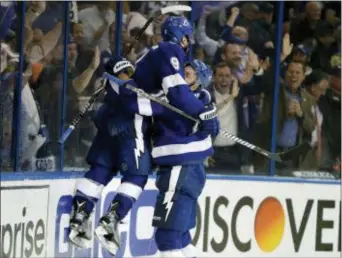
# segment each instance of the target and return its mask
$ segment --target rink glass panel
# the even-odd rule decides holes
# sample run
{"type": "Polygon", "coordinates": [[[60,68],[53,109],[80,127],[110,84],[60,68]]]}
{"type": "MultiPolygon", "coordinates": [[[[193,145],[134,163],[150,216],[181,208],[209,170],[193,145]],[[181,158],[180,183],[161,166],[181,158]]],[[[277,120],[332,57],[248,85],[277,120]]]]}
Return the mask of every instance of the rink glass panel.
{"type": "Polygon", "coordinates": [[[2,15],[7,12],[6,19],[12,19],[12,21],[8,35],[5,39],[1,41],[1,55],[0,59],[1,63],[0,66],[1,70],[0,74],[0,148],[1,152],[0,161],[0,171],[5,172],[13,171],[13,161],[12,138],[14,135],[13,130],[14,126],[13,121],[14,92],[17,82],[19,71],[19,58],[17,54],[20,49],[20,28],[19,9],[14,6],[10,7],[7,3],[2,3],[2,15]]]}
{"type": "MultiPolygon", "coordinates": [[[[38,170],[47,171],[51,171],[56,170],[60,155],[59,146],[57,143],[60,133],[62,116],[61,112],[63,79],[64,62],[65,22],[65,6],[64,2],[45,2],[46,6],[44,11],[35,19],[34,18],[30,27],[25,31],[27,35],[33,34],[33,40],[26,45],[25,50],[25,55],[30,61],[31,65],[28,69],[30,76],[28,80],[23,80],[21,125],[20,142],[20,160],[21,170],[26,171],[34,171],[38,170]]],[[[27,3],[28,12],[31,3],[27,3]]]]}
{"type": "MultiPolygon", "coordinates": [[[[78,22],[70,20],[70,34],[73,39],[73,43],[69,45],[69,54],[70,60],[69,64],[68,85],[66,96],[65,129],[71,124],[74,117],[78,115],[79,109],[85,106],[90,99],[93,92],[101,86],[101,72],[99,68],[101,53],[106,51],[114,55],[115,43],[115,14],[116,2],[85,2],[83,3],[77,3],[78,7],[78,22]],[[96,37],[95,35],[100,29],[101,33],[96,37]],[[104,28],[103,32],[100,28],[104,28]]],[[[96,129],[91,119],[100,106],[103,96],[101,95],[94,104],[84,116],[64,144],[64,170],[85,170],[88,166],[85,159],[93,139],[96,133],[96,129]]]]}

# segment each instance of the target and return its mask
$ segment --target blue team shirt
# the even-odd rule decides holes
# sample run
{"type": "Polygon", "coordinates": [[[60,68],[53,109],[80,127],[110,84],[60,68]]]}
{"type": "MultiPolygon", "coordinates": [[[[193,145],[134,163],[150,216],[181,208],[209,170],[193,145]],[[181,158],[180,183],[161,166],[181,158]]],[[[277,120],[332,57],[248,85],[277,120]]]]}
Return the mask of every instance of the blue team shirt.
{"type": "MultiPolygon", "coordinates": [[[[299,125],[297,119],[294,117],[290,117],[292,118],[287,118],[284,123],[283,127],[279,136],[278,137],[277,142],[278,146],[282,147],[283,148],[291,148],[296,146],[297,144],[298,133],[299,129],[299,125]]],[[[300,96],[298,94],[294,94],[288,91],[286,91],[286,97],[288,101],[292,99],[299,101],[301,100],[300,96]]]]}

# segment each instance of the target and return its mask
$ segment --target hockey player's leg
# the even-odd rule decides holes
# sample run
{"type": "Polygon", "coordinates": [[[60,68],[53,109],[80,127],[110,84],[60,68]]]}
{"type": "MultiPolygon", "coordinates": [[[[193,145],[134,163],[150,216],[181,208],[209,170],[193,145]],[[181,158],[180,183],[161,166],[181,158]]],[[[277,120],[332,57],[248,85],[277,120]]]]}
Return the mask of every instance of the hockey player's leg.
{"type": "Polygon", "coordinates": [[[78,180],[76,184],[76,193],[73,199],[72,204],[72,210],[70,218],[70,228],[69,241],[81,248],[87,248],[90,243],[92,234],[91,233],[89,218],[94,209],[95,205],[97,201],[101,196],[104,187],[111,180],[112,174],[111,170],[105,167],[98,165],[92,166],[90,170],[86,173],[84,178],[78,180]]]}
{"type": "Polygon", "coordinates": [[[197,250],[195,246],[193,245],[192,244],[192,240],[190,232],[190,228],[191,229],[196,227],[197,207],[197,201],[195,202],[193,202],[190,218],[187,231],[183,232],[182,237],[182,252],[185,257],[192,258],[197,257],[197,250]]]}
{"type": "Polygon", "coordinates": [[[135,130],[126,132],[122,134],[118,137],[119,144],[116,146],[118,159],[117,163],[120,165],[120,171],[123,176],[121,183],[117,190],[117,194],[111,204],[107,214],[100,219],[99,225],[95,230],[95,235],[99,240],[103,246],[110,254],[114,255],[120,247],[120,235],[118,231],[118,226],[120,222],[128,213],[142,192],[147,182],[148,176],[152,173],[150,149],[141,132],[142,120],[137,119],[141,122],[139,123],[135,123],[135,130]]]}
{"type": "Polygon", "coordinates": [[[112,202],[107,213],[101,218],[98,226],[95,230],[95,235],[106,250],[113,255],[115,255],[121,244],[120,234],[118,228],[119,223],[124,219],[129,212],[136,201],[139,197],[143,190],[146,184],[148,177],[147,175],[124,175],[121,184],[117,189],[117,193],[112,202]]]}
{"type": "Polygon", "coordinates": [[[185,166],[175,166],[168,169],[163,167],[159,172],[159,176],[157,182],[157,186],[160,192],[158,196],[153,219],[153,226],[157,227],[155,238],[156,243],[162,257],[196,257],[194,248],[191,244],[191,238],[189,230],[195,226],[196,220],[196,207],[197,199],[203,188],[205,179],[204,170],[196,165],[187,165],[185,166]]]}
{"type": "Polygon", "coordinates": [[[116,143],[105,135],[98,133],[92,144],[87,157],[87,162],[91,165],[91,169],[85,174],[84,178],[77,181],[76,186],[76,194],[73,199],[70,223],[70,231],[69,238],[70,242],[81,248],[86,248],[90,242],[92,234],[91,233],[89,218],[94,209],[96,202],[101,196],[103,189],[110,181],[113,177],[114,173],[113,174],[115,152],[112,146],[116,143]]]}

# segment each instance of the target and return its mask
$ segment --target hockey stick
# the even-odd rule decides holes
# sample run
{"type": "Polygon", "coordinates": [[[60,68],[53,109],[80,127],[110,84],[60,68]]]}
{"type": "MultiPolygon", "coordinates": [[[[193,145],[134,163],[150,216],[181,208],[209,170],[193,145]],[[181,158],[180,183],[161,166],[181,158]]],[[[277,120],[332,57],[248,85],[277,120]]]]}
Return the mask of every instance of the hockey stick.
{"type": "MultiPolygon", "coordinates": [[[[126,56],[131,52],[133,48],[137,43],[144,32],[151,23],[155,21],[155,19],[162,15],[169,13],[171,13],[181,11],[185,12],[189,12],[193,9],[189,6],[185,5],[172,5],[174,6],[169,6],[162,8],[159,10],[153,13],[150,18],[146,21],[145,25],[141,28],[135,38],[134,37],[135,41],[124,55],[125,56],[126,56]]],[[[88,103],[81,109],[80,109],[79,113],[73,120],[71,124],[63,134],[57,142],[61,144],[64,143],[75,128],[76,126],[79,122],[84,116],[86,112],[90,109],[92,105],[105,88],[106,83],[103,81],[102,85],[92,96],[88,103]]]]}
{"type": "Polygon", "coordinates": [[[126,54],[127,55],[131,52],[134,46],[138,41],[143,34],[144,32],[151,23],[157,18],[162,15],[169,13],[177,12],[180,11],[189,12],[193,9],[189,6],[183,5],[175,5],[171,6],[168,6],[160,9],[153,13],[150,18],[146,21],[145,25],[142,27],[138,33],[135,38],[135,43],[131,45],[129,49],[126,54]]]}
{"type": "MultiPolygon", "coordinates": [[[[234,141],[239,144],[256,152],[272,160],[279,162],[283,162],[292,160],[300,155],[305,154],[311,147],[310,143],[306,142],[294,148],[284,152],[277,153],[273,153],[261,148],[246,141],[238,137],[223,130],[220,130],[220,134],[229,139],[234,141]]],[[[146,98],[159,104],[171,110],[196,123],[199,123],[200,121],[187,114],[183,111],[156,97],[147,93],[141,89],[128,84],[124,84],[123,88],[124,87],[136,93],[139,97],[146,98]]],[[[111,75],[107,73],[104,73],[104,78],[112,81],[120,85],[124,82],[111,75]]]]}
{"type": "MultiPolygon", "coordinates": [[[[73,131],[78,123],[83,118],[85,114],[90,108],[96,100],[99,95],[100,95],[104,88],[104,86],[103,86],[102,86],[97,90],[96,90],[88,102],[79,112],[77,116],[73,119],[71,124],[63,134],[59,140],[58,143],[62,144],[62,142],[63,144],[73,131]]],[[[107,84],[106,83],[106,80],[104,80],[103,83],[103,85],[107,84]]]]}

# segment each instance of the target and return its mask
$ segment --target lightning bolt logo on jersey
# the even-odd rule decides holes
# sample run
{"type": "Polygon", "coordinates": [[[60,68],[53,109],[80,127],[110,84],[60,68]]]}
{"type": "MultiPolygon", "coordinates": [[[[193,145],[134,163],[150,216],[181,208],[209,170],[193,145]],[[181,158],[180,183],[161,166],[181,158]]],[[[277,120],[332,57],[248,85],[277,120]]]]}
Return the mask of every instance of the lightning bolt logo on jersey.
{"type": "Polygon", "coordinates": [[[143,155],[144,151],[144,138],[142,133],[143,119],[145,119],[141,116],[137,114],[135,114],[134,121],[135,133],[136,131],[135,141],[136,147],[134,148],[136,164],[138,170],[139,168],[139,160],[142,153],[143,155]]]}
{"type": "MultiPolygon", "coordinates": [[[[204,186],[206,174],[203,166],[198,166],[198,164],[193,164],[193,165],[166,167],[162,167],[158,170],[158,174],[156,184],[159,190],[155,212],[153,219],[153,225],[158,227],[167,228],[171,227],[181,231],[184,231],[192,228],[195,224],[195,220],[184,220],[184,218],[191,214],[196,214],[196,202],[194,202],[200,194],[204,186]]],[[[195,218],[197,216],[189,216],[195,218]]]]}
{"type": "Polygon", "coordinates": [[[173,203],[172,199],[174,195],[174,190],[173,192],[169,192],[165,193],[164,201],[163,204],[165,204],[166,213],[165,217],[165,221],[167,220],[170,214],[173,204],[173,203]]]}

